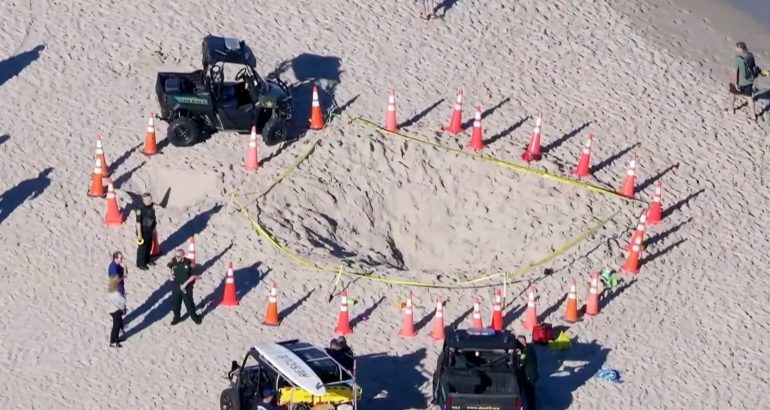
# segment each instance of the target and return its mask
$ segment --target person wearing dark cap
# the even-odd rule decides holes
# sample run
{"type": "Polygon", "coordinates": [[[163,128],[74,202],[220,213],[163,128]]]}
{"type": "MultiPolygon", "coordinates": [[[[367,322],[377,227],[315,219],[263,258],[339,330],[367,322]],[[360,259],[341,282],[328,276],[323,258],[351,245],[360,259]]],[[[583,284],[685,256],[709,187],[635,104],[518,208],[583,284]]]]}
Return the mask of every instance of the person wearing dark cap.
{"type": "Polygon", "coordinates": [[[736,112],[736,98],[741,97],[747,99],[751,110],[750,117],[756,121],[760,115],[756,112],[754,94],[755,90],[754,83],[761,73],[761,69],[757,66],[754,55],[748,49],[747,45],[744,42],[740,41],[736,43],[736,55],[733,64],[731,75],[730,92],[732,95],[732,110],[734,115],[736,112]]]}
{"type": "Polygon", "coordinates": [[[262,399],[261,403],[257,405],[257,410],[281,410],[277,406],[273,404],[275,400],[276,392],[270,388],[266,388],[261,391],[261,399],[262,399]]]}
{"type": "Polygon", "coordinates": [[[157,223],[152,196],[150,193],[144,193],[142,196],[143,205],[135,211],[136,217],[137,255],[136,263],[138,268],[142,270],[149,270],[147,264],[154,265],[150,257],[153,236],[155,233],[157,223]]]}

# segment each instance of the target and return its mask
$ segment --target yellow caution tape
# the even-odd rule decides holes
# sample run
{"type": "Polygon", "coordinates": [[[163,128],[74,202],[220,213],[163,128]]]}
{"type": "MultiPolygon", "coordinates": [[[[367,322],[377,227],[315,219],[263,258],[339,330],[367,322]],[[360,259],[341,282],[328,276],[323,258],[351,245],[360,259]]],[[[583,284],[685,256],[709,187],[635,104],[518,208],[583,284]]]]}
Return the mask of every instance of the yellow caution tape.
{"type": "Polygon", "coordinates": [[[297,168],[304,160],[308,158],[313,151],[320,140],[316,139],[310,146],[306,152],[293,164],[286,169],[260,196],[261,197],[265,196],[287,176],[297,168]]]}
{"type": "Polygon", "coordinates": [[[231,200],[242,214],[249,220],[256,231],[274,247],[297,264],[316,271],[330,274],[352,276],[367,280],[395,285],[411,286],[418,287],[456,289],[485,287],[492,286],[500,286],[499,282],[480,286],[479,283],[502,276],[507,283],[508,276],[515,276],[524,274],[550,261],[563,254],[591,236],[613,220],[616,214],[600,222],[573,238],[563,246],[555,250],[543,258],[531,264],[512,272],[506,272],[489,275],[451,285],[410,280],[393,279],[367,272],[345,270],[344,267],[337,268],[331,267],[323,267],[302,258],[279,243],[277,239],[272,235],[255,219],[249,213],[238,200],[236,192],[231,192],[231,200]]]}
{"type": "Polygon", "coordinates": [[[521,172],[556,181],[569,184],[627,201],[634,202],[645,202],[638,199],[626,197],[612,190],[576,179],[549,173],[545,171],[539,170],[502,160],[489,156],[480,155],[426,140],[421,138],[399,132],[395,132],[387,130],[372,122],[365,119],[351,117],[341,114],[349,119],[350,122],[356,122],[366,127],[374,129],[384,134],[388,134],[429,145],[438,148],[505,167],[521,172]]]}

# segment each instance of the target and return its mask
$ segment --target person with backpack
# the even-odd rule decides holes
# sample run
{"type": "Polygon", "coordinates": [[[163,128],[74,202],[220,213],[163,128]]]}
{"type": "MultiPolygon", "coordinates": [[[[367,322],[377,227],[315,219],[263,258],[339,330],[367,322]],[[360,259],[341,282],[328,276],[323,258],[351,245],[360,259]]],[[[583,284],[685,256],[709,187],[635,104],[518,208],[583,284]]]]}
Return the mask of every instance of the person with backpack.
{"type": "Polygon", "coordinates": [[[730,85],[730,91],[732,95],[732,110],[734,114],[737,109],[735,105],[736,99],[740,96],[748,98],[753,120],[757,120],[760,115],[756,112],[754,94],[755,89],[754,84],[756,80],[763,71],[757,66],[754,55],[749,51],[745,42],[740,41],[736,43],[736,58],[735,56],[732,72],[732,81],[730,85]]]}

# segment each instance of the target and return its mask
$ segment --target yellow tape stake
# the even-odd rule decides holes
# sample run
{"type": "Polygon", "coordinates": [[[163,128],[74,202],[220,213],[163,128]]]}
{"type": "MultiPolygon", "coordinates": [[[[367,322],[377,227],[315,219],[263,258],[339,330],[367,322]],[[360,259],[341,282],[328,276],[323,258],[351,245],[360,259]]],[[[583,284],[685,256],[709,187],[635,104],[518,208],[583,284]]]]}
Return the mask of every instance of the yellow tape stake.
{"type": "Polygon", "coordinates": [[[524,274],[550,261],[563,254],[598,231],[613,219],[615,215],[600,222],[571,240],[565,245],[557,249],[538,261],[512,272],[507,272],[493,274],[455,284],[444,284],[407,280],[393,279],[368,272],[358,272],[319,266],[313,262],[305,260],[282,245],[256,220],[250,215],[245,207],[241,206],[236,193],[232,191],[231,199],[242,214],[249,220],[256,231],[274,247],[296,263],[312,270],[340,275],[345,275],[387,284],[430,288],[461,289],[495,286],[499,286],[499,283],[480,285],[480,283],[502,276],[507,280],[508,275],[514,276],[524,274]]]}
{"type": "Polygon", "coordinates": [[[630,202],[646,203],[638,199],[626,197],[612,190],[576,179],[549,173],[545,171],[539,170],[491,157],[465,151],[399,132],[394,132],[387,130],[368,120],[361,118],[350,117],[345,114],[339,114],[348,118],[351,122],[355,122],[369,128],[372,128],[384,134],[394,135],[406,139],[425,144],[451,152],[464,155],[473,158],[533,175],[543,178],[576,186],[630,202]]]}

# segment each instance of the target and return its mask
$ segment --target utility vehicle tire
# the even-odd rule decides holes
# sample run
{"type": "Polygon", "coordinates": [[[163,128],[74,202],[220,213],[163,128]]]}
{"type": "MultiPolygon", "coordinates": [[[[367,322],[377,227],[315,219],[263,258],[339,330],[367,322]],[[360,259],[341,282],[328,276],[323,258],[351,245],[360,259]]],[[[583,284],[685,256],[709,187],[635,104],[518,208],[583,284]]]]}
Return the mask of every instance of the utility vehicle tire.
{"type": "Polygon", "coordinates": [[[177,118],[170,123],[167,132],[167,137],[172,145],[179,147],[191,146],[199,140],[201,135],[201,131],[197,124],[191,118],[177,118]]]}
{"type": "Polygon", "coordinates": [[[262,130],[262,134],[264,143],[269,146],[287,140],[288,136],[288,125],[285,120],[273,114],[264,126],[262,130]]]}
{"type": "Polygon", "coordinates": [[[222,392],[220,398],[220,410],[240,410],[241,408],[237,393],[237,392],[231,389],[227,389],[222,392]]]}

